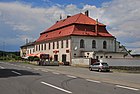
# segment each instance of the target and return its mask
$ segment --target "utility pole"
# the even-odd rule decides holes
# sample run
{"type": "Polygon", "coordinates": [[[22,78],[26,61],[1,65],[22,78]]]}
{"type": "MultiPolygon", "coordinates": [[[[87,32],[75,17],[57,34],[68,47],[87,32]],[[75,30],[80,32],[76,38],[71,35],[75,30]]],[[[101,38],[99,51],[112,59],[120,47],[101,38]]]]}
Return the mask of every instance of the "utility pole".
{"type": "Polygon", "coordinates": [[[3,59],[4,61],[4,57],[5,51],[4,53],[5,49],[5,42],[3,42],[3,59]]]}

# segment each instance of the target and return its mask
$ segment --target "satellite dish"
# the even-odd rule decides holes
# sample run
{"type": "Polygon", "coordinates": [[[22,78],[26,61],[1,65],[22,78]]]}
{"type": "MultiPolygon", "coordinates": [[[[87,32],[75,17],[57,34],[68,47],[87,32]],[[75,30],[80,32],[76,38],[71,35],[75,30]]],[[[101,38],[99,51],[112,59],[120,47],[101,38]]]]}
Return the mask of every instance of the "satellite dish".
{"type": "Polygon", "coordinates": [[[77,46],[75,46],[74,50],[77,50],[77,46]]]}

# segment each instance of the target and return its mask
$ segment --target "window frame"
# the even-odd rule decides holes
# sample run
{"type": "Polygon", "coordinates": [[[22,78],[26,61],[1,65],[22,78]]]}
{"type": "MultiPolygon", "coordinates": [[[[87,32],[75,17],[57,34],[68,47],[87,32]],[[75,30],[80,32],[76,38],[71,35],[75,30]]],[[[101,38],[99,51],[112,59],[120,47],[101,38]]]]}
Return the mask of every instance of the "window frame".
{"type": "Polygon", "coordinates": [[[96,48],[96,41],[94,40],[92,40],[92,48],[96,48]]]}
{"type": "Polygon", "coordinates": [[[83,39],[81,39],[80,42],[80,48],[85,48],[85,43],[83,39]]]}
{"type": "Polygon", "coordinates": [[[103,41],[103,49],[107,49],[107,42],[105,41],[103,41]]]}

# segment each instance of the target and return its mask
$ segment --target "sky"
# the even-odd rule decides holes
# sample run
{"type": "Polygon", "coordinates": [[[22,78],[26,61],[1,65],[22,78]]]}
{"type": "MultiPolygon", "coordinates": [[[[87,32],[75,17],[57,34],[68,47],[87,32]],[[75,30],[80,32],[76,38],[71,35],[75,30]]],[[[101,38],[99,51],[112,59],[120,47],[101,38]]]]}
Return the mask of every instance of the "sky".
{"type": "Polygon", "coordinates": [[[140,4],[140,0],[0,0],[0,50],[11,51],[19,51],[20,47],[21,46],[25,44],[25,40],[27,39],[30,41],[34,41],[39,37],[40,33],[51,26],[57,21],[59,20],[61,14],[64,19],[68,15],[74,15],[79,13],[83,13],[87,10],[89,10],[90,17],[94,19],[99,19],[99,23],[100,22],[106,25],[107,27],[108,32],[115,36],[119,42],[129,50],[133,50],[132,51],[131,53],[136,54],[140,54],[140,4]]]}

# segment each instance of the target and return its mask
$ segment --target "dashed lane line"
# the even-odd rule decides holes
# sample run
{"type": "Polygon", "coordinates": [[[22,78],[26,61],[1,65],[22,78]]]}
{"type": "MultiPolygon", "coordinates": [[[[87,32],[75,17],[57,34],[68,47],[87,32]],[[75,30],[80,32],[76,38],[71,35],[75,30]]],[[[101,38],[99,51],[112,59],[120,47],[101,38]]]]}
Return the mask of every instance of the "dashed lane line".
{"type": "Polygon", "coordinates": [[[102,82],[94,80],[88,79],[85,80],[96,83],[100,83],[102,82]]]}
{"type": "Polygon", "coordinates": [[[47,72],[49,71],[43,69],[40,71],[47,72]]]}
{"type": "Polygon", "coordinates": [[[115,86],[118,87],[126,89],[138,91],[140,89],[129,87],[118,85],[115,86]]]}
{"type": "Polygon", "coordinates": [[[31,67],[27,67],[25,68],[32,69],[31,67]]]}
{"type": "Polygon", "coordinates": [[[15,71],[11,71],[14,73],[19,75],[23,75],[20,73],[15,71]]]}
{"type": "Polygon", "coordinates": [[[6,69],[4,67],[0,66],[1,69],[6,69]]]}
{"type": "Polygon", "coordinates": [[[45,82],[40,82],[43,84],[51,87],[56,89],[70,94],[71,92],[72,94],[72,92],[59,87],[53,85],[45,82]]]}
{"type": "Polygon", "coordinates": [[[65,76],[72,78],[78,78],[76,76],[68,75],[65,76]]]}
{"type": "Polygon", "coordinates": [[[57,75],[61,73],[56,72],[52,72],[53,74],[57,74],[57,75]]]}

